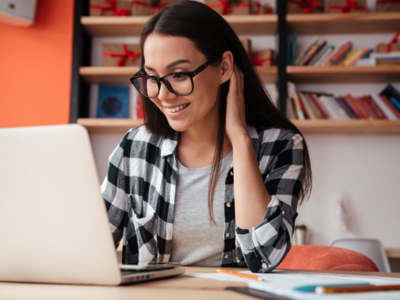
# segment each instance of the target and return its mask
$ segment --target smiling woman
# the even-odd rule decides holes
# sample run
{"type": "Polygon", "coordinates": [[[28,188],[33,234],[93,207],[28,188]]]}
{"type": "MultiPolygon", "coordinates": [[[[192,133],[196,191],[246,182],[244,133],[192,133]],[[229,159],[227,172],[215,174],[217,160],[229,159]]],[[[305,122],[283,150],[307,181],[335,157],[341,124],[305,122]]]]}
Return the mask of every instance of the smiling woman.
{"type": "Polygon", "coordinates": [[[238,38],[227,22],[216,12],[204,4],[194,1],[178,1],[162,10],[147,22],[141,36],[141,70],[130,79],[132,83],[143,97],[145,126],[129,130],[110,157],[108,173],[101,188],[107,207],[111,228],[116,246],[123,240],[123,263],[128,264],[151,261],[178,261],[184,265],[211,266],[247,266],[252,272],[270,272],[282,261],[290,249],[298,204],[309,195],[311,188],[311,169],[307,146],[300,132],[273,104],[262,83],[255,67],[238,38]]]}

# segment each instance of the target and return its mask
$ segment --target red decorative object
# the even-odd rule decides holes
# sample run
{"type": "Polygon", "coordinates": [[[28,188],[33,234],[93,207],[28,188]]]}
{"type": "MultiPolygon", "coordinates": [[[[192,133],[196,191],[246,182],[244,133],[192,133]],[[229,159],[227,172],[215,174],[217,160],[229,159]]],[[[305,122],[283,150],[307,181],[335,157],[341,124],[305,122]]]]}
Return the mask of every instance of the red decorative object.
{"type": "Polygon", "coordinates": [[[346,0],[346,4],[344,5],[330,5],[328,6],[328,10],[340,10],[340,13],[349,13],[353,10],[367,10],[367,6],[365,5],[357,5],[357,0],[346,0]]]}
{"type": "Polygon", "coordinates": [[[160,3],[162,2],[161,0],[157,0],[158,5],[154,5],[150,3],[144,2],[139,0],[135,0],[133,1],[132,2],[132,6],[137,5],[146,7],[150,8],[154,10],[154,14],[156,14],[158,11],[166,6],[168,5],[160,3]]]}
{"type": "Polygon", "coordinates": [[[265,4],[261,5],[262,4],[258,1],[257,1],[253,3],[256,7],[256,10],[254,14],[272,14],[272,8],[269,4],[265,4]]]}
{"type": "Polygon", "coordinates": [[[120,57],[120,59],[118,60],[116,65],[119,66],[126,66],[126,60],[129,59],[133,61],[134,60],[138,58],[140,58],[140,52],[133,51],[129,51],[128,48],[129,47],[125,44],[123,45],[124,53],[119,53],[105,52],[104,51],[103,56],[118,57],[120,57]]]}
{"type": "Polygon", "coordinates": [[[312,8],[313,9],[317,9],[322,11],[320,12],[323,12],[323,7],[317,1],[313,0],[306,0],[305,2],[298,0],[286,0],[290,3],[296,4],[301,10],[302,8],[305,14],[311,13],[312,8]]]}
{"type": "Polygon", "coordinates": [[[255,52],[254,55],[253,60],[256,66],[262,66],[264,62],[272,62],[272,58],[271,56],[261,59],[259,59],[259,52],[255,52]]]}
{"type": "Polygon", "coordinates": [[[117,8],[117,0],[103,0],[110,6],[104,6],[92,4],[90,6],[91,9],[100,9],[100,15],[103,15],[105,11],[112,11],[113,16],[126,16],[130,14],[131,12],[130,10],[120,9],[122,8],[117,8]]]}
{"type": "Polygon", "coordinates": [[[219,2],[220,3],[215,3],[207,4],[207,1],[205,4],[214,9],[223,7],[222,8],[222,12],[221,13],[222,15],[226,15],[231,13],[233,9],[238,8],[245,8],[250,9],[250,6],[248,2],[244,3],[231,4],[230,5],[229,0],[218,0],[219,2]]]}

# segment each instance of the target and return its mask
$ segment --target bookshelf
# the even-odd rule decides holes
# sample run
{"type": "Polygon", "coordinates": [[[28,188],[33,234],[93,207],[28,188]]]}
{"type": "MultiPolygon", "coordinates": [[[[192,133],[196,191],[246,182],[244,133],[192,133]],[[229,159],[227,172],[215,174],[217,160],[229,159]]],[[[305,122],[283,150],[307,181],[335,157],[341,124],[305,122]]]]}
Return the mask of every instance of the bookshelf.
{"type": "MultiPolygon", "coordinates": [[[[131,84],[129,78],[140,69],[136,67],[80,67],[79,72],[82,77],[88,82],[92,84],[131,84]]],[[[272,66],[270,67],[258,67],[258,70],[264,83],[275,83],[277,80],[277,66],[272,66]]]]}
{"type": "Polygon", "coordinates": [[[395,32],[399,30],[400,26],[400,12],[394,12],[392,13],[365,13],[325,14],[288,14],[286,19],[287,21],[288,33],[307,34],[346,34],[369,33],[380,33],[395,32]]]}
{"type": "MultiPolygon", "coordinates": [[[[137,72],[138,68],[98,67],[88,67],[90,59],[90,51],[83,47],[83,40],[89,40],[93,37],[106,37],[139,36],[144,25],[150,17],[87,17],[88,0],[84,0],[75,8],[74,49],[73,82],[73,92],[71,98],[71,122],[76,122],[86,127],[92,133],[122,133],[133,127],[140,126],[143,121],[127,120],[88,119],[88,93],[81,92],[82,86],[90,84],[129,84],[129,77],[137,72]],[[86,63],[84,63],[84,54],[78,53],[86,50],[86,63]],[[77,92],[74,88],[74,82],[77,87],[77,92]],[[79,85],[77,77],[82,81],[79,85]]],[[[315,14],[305,14],[287,15],[281,13],[277,15],[229,15],[224,17],[233,28],[238,35],[270,35],[277,33],[286,36],[285,32],[301,34],[335,34],[396,32],[400,27],[400,12],[388,13],[315,14]]],[[[282,88],[286,86],[286,79],[298,83],[363,83],[400,82],[400,67],[332,67],[286,66],[286,61],[279,61],[278,66],[257,68],[264,83],[274,83],[279,81],[280,94],[283,98],[282,88]]],[[[378,120],[291,120],[304,133],[331,134],[400,134],[400,121],[378,120]]],[[[279,47],[283,50],[286,46],[280,38],[279,47]]],[[[277,0],[277,6],[285,7],[282,1],[277,0]]],[[[280,103],[281,110],[285,107],[285,103],[280,103]]]]}
{"type": "Polygon", "coordinates": [[[331,66],[324,67],[306,66],[287,66],[287,75],[289,80],[298,83],[359,83],[370,82],[368,83],[400,82],[400,66],[366,66],[360,67],[352,66],[354,67],[331,66]]]}
{"type": "MultiPolygon", "coordinates": [[[[150,17],[148,16],[134,16],[130,17],[81,17],[81,23],[90,35],[94,37],[105,37],[140,36],[142,30],[145,24],[150,17]]],[[[238,35],[271,35],[277,33],[277,15],[229,15],[224,17],[238,35]]]]}

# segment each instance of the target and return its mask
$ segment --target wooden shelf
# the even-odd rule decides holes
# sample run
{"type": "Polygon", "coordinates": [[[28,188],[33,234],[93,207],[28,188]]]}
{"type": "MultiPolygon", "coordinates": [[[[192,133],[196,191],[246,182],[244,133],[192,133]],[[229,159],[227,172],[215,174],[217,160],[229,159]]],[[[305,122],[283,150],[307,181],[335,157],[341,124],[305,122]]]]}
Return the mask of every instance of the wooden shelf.
{"type": "MultiPolygon", "coordinates": [[[[400,134],[400,121],[384,120],[333,120],[291,120],[299,129],[304,134],[310,133],[327,134],[400,134]]],[[[143,125],[143,120],[121,119],[98,119],[82,118],[77,121],[78,124],[85,126],[90,133],[126,133],[131,128],[135,128],[143,125]]]]}
{"type": "MultiPolygon", "coordinates": [[[[130,84],[129,78],[140,69],[137,67],[80,67],[80,74],[87,81],[92,84],[130,84]]],[[[258,67],[258,70],[264,83],[275,83],[277,80],[277,69],[276,65],[271,67],[258,67]]]]}
{"type": "Polygon", "coordinates": [[[400,249],[398,248],[387,248],[386,250],[385,248],[387,256],[390,258],[400,258],[400,249]]]}
{"type": "Polygon", "coordinates": [[[400,134],[400,120],[291,120],[294,125],[304,134],[308,133],[321,134],[400,134]]]}
{"type": "Polygon", "coordinates": [[[85,127],[91,133],[126,133],[129,129],[138,127],[143,125],[143,120],[123,119],[110,119],[82,118],[77,119],[77,123],[85,127]]]}
{"type": "MultiPolygon", "coordinates": [[[[96,37],[140,36],[145,23],[149,20],[150,16],[122,17],[95,17],[81,17],[81,23],[90,35],[96,37]]],[[[277,22],[278,18],[277,15],[233,15],[229,16],[224,16],[224,17],[238,35],[272,35],[276,33],[277,29],[277,22]]]]}
{"type": "Polygon", "coordinates": [[[307,34],[343,34],[366,33],[394,33],[400,29],[400,12],[394,12],[392,13],[358,13],[336,14],[290,14],[286,16],[288,33],[307,34]]]}
{"type": "Polygon", "coordinates": [[[288,80],[297,83],[354,83],[377,82],[400,82],[400,66],[386,66],[344,67],[334,66],[324,67],[302,66],[287,66],[287,74],[288,80]]]}

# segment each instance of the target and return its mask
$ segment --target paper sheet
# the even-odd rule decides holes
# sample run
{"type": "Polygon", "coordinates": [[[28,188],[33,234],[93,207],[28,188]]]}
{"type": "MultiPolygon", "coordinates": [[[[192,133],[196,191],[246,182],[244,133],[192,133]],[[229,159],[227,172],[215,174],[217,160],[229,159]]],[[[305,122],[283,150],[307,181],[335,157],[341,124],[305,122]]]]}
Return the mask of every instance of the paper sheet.
{"type": "MultiPolygon", "coordinates": [[[[400,291],[382,292],[354,293],[327,295],[319,295],[312,293],[304,293],[291,290],[296,287],[308,285],[328,284],[353,283],[368,282],[375,285],[385,285],[400,284],[400,278],[392,278],[372,276],[358,276],[334,274],[322,274],[302,272],[296,272],[276,270],[271,273],[263,274],[256,274],[265,280],[261,282],[218,273],[193,274],[187,275],[201,278],[205,278],[229,281],[243,282],[248,283],[249,287],[260,290],[269,292],[298,300],[308,300],[325,299],[334,300],[338,299],[343,300],[367,300],[371,299],[388,300],[400,300],[400,291]]],[[[250,271],[240,273],[252,274],[250,271]]]]}

